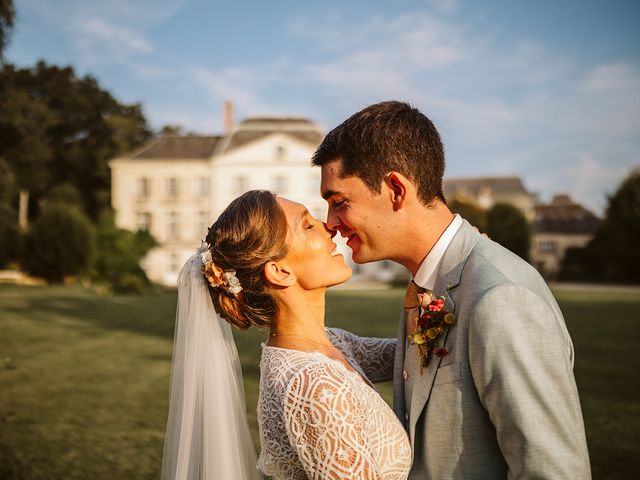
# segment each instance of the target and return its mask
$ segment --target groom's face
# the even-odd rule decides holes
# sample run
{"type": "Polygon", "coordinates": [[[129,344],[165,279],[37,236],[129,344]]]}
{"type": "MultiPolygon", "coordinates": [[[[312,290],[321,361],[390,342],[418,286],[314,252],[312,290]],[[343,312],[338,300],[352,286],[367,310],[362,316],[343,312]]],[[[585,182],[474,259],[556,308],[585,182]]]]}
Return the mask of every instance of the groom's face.
{"type": "Polygon", "coordinates": [[[373,192],[359,177],[353,176],[342,177],[342,161],[338,159],[321,165],[321,194],[328,204],[327,225],[331,230],[338,231],[343,237],[347,238],[347,245],[351,248],[353,261],[357,263],[365,263],[387,258],[388,239],[387,235],[388,223],[384,216],[389,214],[392,207],[384,191],[380,195],[373,192]]]}

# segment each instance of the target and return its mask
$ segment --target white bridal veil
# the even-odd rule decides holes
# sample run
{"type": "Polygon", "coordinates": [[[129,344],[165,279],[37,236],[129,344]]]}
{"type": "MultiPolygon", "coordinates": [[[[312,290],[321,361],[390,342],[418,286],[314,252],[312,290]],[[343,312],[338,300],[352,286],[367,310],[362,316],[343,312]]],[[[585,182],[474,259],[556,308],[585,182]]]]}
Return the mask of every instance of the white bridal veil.
{"type": "Polygon", "coordinates": [[[256,465],[256,456],[247,424],[241,367],[230,325],[215,312],[202,271],[202,249],[185,263],[178,277],[178,303],[175,330],[169,409],[164,449],[162,472],[162,480],[208,480],[219,479],[252,480],[261,478],[256,465]]]}

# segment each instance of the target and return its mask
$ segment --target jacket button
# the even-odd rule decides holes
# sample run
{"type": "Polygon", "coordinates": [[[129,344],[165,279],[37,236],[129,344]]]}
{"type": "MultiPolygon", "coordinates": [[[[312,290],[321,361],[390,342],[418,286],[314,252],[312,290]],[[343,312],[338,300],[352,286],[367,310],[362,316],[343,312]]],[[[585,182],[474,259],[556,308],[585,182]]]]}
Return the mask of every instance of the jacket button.
{"type": "Polygon", "coordinates": [[[403,377],[405,381],[407,380],[408,376],[408,374],[406,370],[404,370],[402,374],[403,377]]]}

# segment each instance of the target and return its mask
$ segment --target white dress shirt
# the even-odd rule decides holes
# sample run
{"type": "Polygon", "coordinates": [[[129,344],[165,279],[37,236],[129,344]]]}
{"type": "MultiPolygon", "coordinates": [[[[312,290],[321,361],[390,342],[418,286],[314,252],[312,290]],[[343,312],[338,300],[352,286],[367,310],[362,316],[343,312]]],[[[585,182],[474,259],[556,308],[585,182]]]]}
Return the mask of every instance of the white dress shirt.
{"type": "Polygon", "coordinates": [[[418,285],[432,291],[435,284],[437,271],[443,256],[447,248],[462,224],[463,218],[459,215],[455,213],[454,218],[434,245],[420,266],[413,280],[418,285]]]}

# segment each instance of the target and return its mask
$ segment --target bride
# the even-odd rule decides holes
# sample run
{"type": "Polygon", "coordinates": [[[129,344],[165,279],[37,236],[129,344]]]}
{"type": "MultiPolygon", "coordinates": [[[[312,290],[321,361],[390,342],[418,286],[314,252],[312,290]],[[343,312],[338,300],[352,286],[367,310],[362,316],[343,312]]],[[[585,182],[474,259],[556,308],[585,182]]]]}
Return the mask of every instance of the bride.
{"type": "Polygon", "coordinates": [[[313,218],[303,206],[265,191],[250,191],[233,201],[209,230],[206,247],[187,261],[180,274],[178,284],[178,307],[174,346],[169,413],[165,443],[162,478],[174,480],[219,479],[258,479],[263,473],[275,479],[406,479],[410,468],[411,451],[406,431],[371,383],[391,380],[396,339],[362,338],[340,329],[324,327],[325,288],[348,281],[352,272],[339,253],[325,224],[313,218]],[[252,326],[269,328],[269,336],[262,350],[258,417],[261,451],[257,464],[247,425],[241,371],[237,352],[229,324],[243,330],[252,326]]]}

